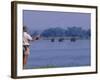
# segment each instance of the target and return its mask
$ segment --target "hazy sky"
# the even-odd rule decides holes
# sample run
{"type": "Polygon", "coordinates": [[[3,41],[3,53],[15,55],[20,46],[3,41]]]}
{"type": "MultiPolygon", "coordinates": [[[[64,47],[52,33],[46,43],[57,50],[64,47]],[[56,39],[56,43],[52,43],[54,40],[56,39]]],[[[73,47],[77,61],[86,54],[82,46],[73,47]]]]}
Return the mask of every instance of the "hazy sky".
{"type": "Polygon", "coordinates": [[[29,29],[30,30],[42,30],[52,27],[61,27],[67,29],[67,27],[78,26],[76,27],[81,27],[85,29],[90,28],[91,20],[91,14],[87,13],[82,13],[68,12],[63,12],[49,11],[40,11],[28,10],[24,10],[23,13],[23,21],[24,25],[26,25],[29,29]]]}

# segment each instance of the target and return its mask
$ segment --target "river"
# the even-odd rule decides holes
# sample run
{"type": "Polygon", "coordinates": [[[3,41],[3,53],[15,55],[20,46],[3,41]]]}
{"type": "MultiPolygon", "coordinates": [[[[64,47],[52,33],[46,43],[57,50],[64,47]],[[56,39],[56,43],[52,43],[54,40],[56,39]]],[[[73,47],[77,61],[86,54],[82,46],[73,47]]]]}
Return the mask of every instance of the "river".
{"type": "Polygon", "coordinates": [[[49,40],[36,40],[38,41],[31,42],[30,49],[30,54],[26,65],[24,66],[26,66],[25,69],[43,68],[54,67],[74,67],[83,66],[87,66],[91,65],[90,62],[91,64],[90,60],[91,56],[90,52],[91,54],[90,50],[91,52],[90,48],[91,44],[90,46],[90,40],[77,40],[74,42],[69,41],[71,40],[66,40],[62,42],[57,41],[53,42],[52,42],[49,40]]]}

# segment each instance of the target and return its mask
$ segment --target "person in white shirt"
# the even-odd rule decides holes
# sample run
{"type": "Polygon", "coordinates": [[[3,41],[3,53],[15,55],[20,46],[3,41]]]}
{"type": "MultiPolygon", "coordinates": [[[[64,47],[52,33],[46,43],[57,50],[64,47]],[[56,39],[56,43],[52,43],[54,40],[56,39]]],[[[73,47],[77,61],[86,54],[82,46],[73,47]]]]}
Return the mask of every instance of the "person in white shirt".
{"type": "Polygon", "coordinates": [[[33,37],[32,38],[30,34],[28,34],[27,29],[28,28],[24,26],[23,29],[23,64],[24,66],[27,62],[28,57],[30,53],[30,47],[29,49],[30,44],[30,40],[31,41],[39,40],[40,39],[40,35],[37,35],[33,37]]]}
{"type": "Polygon", "coordinates": [[[24,50],[23,57],[23,64],[25,65],[27,62],[28,57],[30,53],[30,48],[29,50],[30,42],[31,41],[33,40],[31,36],[28,34],[27,29],[24,25],[23,30],[23,46],[24,50]]]}

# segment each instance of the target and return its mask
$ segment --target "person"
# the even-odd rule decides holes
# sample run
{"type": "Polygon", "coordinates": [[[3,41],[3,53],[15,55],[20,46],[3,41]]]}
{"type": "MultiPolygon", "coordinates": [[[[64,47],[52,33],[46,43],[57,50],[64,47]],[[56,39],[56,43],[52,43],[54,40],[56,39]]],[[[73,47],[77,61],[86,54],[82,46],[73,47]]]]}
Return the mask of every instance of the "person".
{"type": "Polygon", "coordinates": [[[28,57],[30,53],[30,48],[29,50],[30,42],[32,39],[32,37],[28,34],[27,29],[24,25],[23,30],[23,53],[24,51],[23,58],[23,64],[25,65],[27,62],[28,57]]]}
{"type": "Polygon", "coordinates": [[[34,35],[36,36],[32,37],[31,36],[27,31],[27,27],[25,25],[23,28],[23,64],[24,66],[27,62],[28,57],[30,53],[30,47],[29,49],[30,45],[30,41],[40,40],[38,39],[40,39],[40,35],[34,35]]]}

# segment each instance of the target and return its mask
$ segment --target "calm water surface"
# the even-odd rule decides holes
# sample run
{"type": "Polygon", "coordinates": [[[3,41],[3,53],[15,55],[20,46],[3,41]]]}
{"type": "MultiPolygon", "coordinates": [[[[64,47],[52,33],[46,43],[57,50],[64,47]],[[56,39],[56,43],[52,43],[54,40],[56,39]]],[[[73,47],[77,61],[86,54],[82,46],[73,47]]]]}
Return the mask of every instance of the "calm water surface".
{"type": "Polygon", "coordinates": [[[37,40],[39,41],[32,42],[30,48],[30,53],[27,64],[24,66],[26,66],[25,69],[27,68],[28,69],[38,68],[45,67],[70,67],[85,66],[89,66],[91,62],[90,61],[91,56],[90,53],[90,40],[78,40],[75,42],[71,42],[70,40],[66,40],[62,42],[57,42],[59,41],[52,42],[48,40],[37,40]]]}

